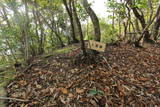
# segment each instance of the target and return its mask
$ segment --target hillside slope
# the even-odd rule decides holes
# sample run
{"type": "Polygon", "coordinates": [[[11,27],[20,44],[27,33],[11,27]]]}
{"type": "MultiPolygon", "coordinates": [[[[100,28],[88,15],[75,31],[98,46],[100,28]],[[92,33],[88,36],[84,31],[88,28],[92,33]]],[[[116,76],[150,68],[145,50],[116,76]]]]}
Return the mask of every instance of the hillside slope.
{"type": "Polygon", "coordinates": [[[73,50],[67,53],[54,55],[41,58],[35,58],[31,65],[25,69],[18,72],[14,80],[8,85],[7,89],[8,97],[11,98],[16,98],[20,100],[13,99],[8,101],[8,106],[13,107],[17,106],[26,107],[34,106],[37,107],[104,107],[135,106],[160,106],[160,45],[157,44],[148,48],[135,48],[129,45],[111,46],[107,46],[106,52],[99,55],[95,57],[95,62],[89,65],[84,63],[78,64],[73,63],[80,53],[79,48],[73,50]]]}

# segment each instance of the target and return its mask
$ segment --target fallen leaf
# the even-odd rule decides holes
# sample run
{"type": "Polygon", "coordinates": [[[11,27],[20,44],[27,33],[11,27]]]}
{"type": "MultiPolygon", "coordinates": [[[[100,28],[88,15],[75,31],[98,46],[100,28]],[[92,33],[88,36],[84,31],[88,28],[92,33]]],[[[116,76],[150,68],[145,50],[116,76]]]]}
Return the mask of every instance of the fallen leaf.
{"type": "Polygon", "coordinates": [[[49,88],[51,94],[52,93],[55,91],[55,88],[49,88]]]}
{"type": "Polygon", "coordinates": [[[34,68],[34,71],[40,71],[40,68],[34,68]]]}
{"type": "Polygon", "coordinates": [[[147,81],[148,79],[149,78],[140,77],[139,80],[142,81],[147,81]]]}
{"type": "Polygon", "coordinates": [[[42,89],[42,86],[38,84],[35,86],[40,89],[41,87],[42,89]]]}
{"type": "Polygon", "coordinates": [[[60,101],[64,104],[66,104],[66,102],[62,96],[60,96],[60,101]]]}
{"type": "Polygon", "coordinates": [[[60,91],[64,94],[68,94],[68,90],[65,88],[60,88],[60,91]]]}
{"type": "Polygon", "coordinates": [[[24,80],[20,80],[22,81],[19,81],[19,84],[22,86],[24,86],[28,83],[24,80]]]}
{"type": "Polygon", "coordinates": [[[82,89],[76,88],[76,93],[81,94],[85,91],[82,89]]]}
{"type": "Polygon", "coordinates": [[[111,93],[109,92],[111,92],[109,87],[106,87],[104,90],[104,91],[107,95],[111,93]]]}
{"type": "Polygon", "coordinates": [[[69,98],[73,98],[75,96],[71,93],[69,93],[68,96],[69,98]]]}
{"type": "Polygon", "coordinates": [[[25,107],[25,104],[24,103],[19,106],[21,107],[25,107]]]}
{"type": "Polygon", "coordinates": [[[37,101],[33,101],[32,104],[34,104],[34,105],[39,103],[37,101]]]}
{"type": "Polygon", "coordinates": [[[91,99],[90,102],[93,106],[94,107],[98,107],[99,106],[96,102],[96,101],[91,99]]]}

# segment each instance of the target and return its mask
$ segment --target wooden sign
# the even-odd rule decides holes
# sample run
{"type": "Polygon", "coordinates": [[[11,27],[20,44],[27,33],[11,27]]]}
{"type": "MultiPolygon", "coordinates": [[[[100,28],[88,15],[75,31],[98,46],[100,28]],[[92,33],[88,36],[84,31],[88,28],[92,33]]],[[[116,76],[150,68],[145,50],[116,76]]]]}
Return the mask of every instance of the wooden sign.
{"type": "Polygon", "coordinates": [[[105,52],[106,46],[106,44],[105,43],[101,43],[93,40],[89,40],[88,44],[88,48],[91,49],[101,52],[105,52]]]}

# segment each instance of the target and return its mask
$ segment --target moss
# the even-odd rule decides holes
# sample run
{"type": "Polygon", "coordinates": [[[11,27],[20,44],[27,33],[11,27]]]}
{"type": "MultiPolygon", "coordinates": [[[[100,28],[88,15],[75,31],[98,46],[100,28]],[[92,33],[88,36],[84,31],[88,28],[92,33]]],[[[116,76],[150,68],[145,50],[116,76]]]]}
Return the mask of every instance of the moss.
{"type": "Polygon", "coordinates": [[[48,54],[44,56],[43,57],[47,58],[55,55],[56,54],[64,54],[68,53],[77,46],[68,46],[60,49],[57,49],[52,52],[52,54],[48,54]]]}
{"type": "Polygon", "coordinates": [[[11,68],[6,71],[1,72],[0,75],[0,87],[5,87],[3,86],[7,85],[8,82],[14,79],[15,73],[16,75],[16,70],[13,68],[11,68]]]}
{"type": "Polygon", "coordinates": [[[67,53],[72,49],[69,47],[61,49],[54,50],[56,51],[53,52],[59,54],[66,53],[67,53]]]}
{"type": "Polygon", "coordinates": [[[77,46],[71,45],[73,46],[68,46],[61,49],[58,49],[53,52],[54,53],[59,54],[63,54],[67,53],[72,49],[76,47],[77,46]]]}

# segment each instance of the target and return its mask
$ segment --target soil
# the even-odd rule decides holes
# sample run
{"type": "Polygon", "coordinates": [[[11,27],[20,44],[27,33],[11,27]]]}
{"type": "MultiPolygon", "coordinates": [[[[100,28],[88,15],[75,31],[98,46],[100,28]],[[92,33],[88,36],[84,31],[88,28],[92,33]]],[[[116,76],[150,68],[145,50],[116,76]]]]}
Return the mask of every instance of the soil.
{"type": "Polygon", "coordinates": [[[7,97],[13,99],[7,100],[7,105],[10,107],[116,107],[123,106],[127,107],[134,106],[138,107],[141,106],[160,106],[160,45],[158,44],[153,45],[147,48],[136,48],[128,44],[123,44],[119,45],[108,45],[105,53],[101,53],[97,56],[91,57],[85,62],[79,47],[77,49],[66,54],[52,55],[54,56],[40,58],[38,57],[34,59],[30,66],[19,70],[15,76],[15,79],[9,83],[6,89],[7,91],[7,97]]]}

